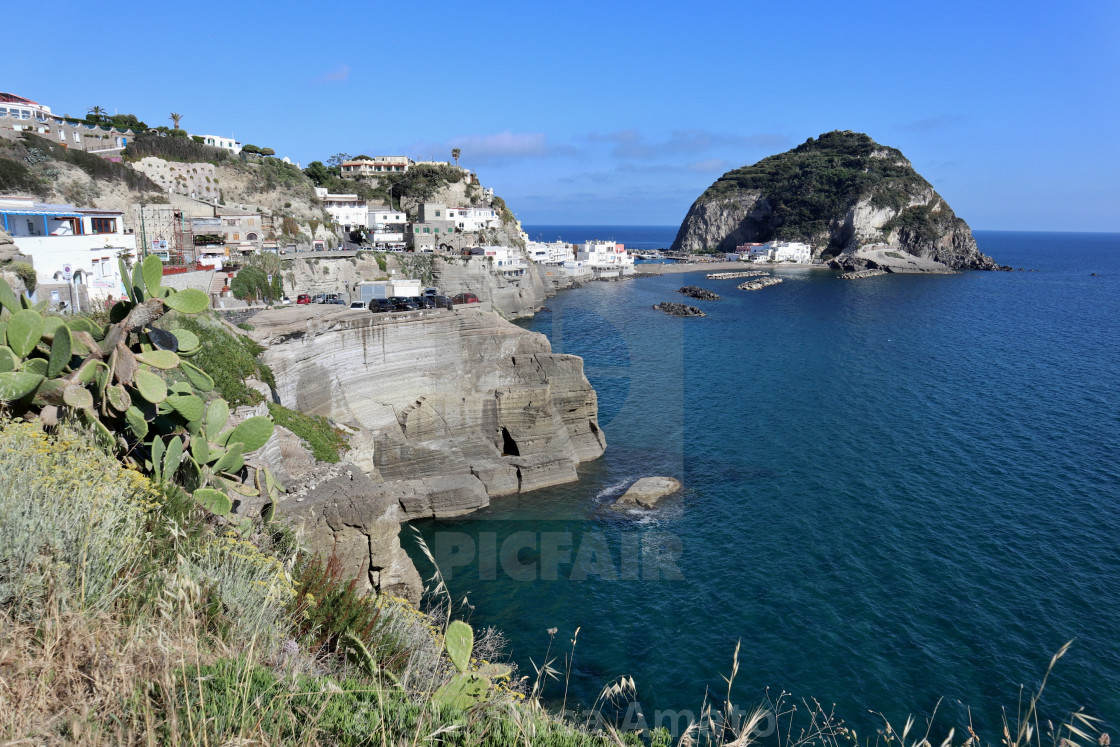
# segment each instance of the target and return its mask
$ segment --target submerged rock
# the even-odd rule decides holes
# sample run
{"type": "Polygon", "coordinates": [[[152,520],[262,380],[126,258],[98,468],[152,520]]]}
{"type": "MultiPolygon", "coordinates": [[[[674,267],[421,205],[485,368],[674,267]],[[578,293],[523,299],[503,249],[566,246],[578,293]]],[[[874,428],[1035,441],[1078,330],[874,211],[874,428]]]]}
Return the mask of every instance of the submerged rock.
{"type": "Polygon", "coordinates": [[[634,483],[616,502],[612,507],[618,510],[625,510],[636,507],[650,509],[654,508],[660,499],[678,492],[681,488],[681,483],[674,478],[661,476],[643,478],[634,483]]]}

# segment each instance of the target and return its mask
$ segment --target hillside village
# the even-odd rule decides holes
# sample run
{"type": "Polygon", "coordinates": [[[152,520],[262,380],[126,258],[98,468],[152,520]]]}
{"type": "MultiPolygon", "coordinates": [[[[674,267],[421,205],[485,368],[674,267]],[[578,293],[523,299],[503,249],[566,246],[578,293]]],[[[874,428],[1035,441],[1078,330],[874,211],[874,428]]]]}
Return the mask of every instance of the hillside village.
{"type": "MultiPolygon", "coordinates": [[[[359,281],[403,280],[408,264],[394,259],[409,254],[431,255],[434,259],[484,262],[491,275],[514,281],[532,272],[546,288],[634,274],[634,258],[621,243],[600,240],[579,244],[531,242],[506,204],[469,169],[459,165],[460,150],[452,151],[453,162],[420,161],[401,155],[339,155],[302,167],[272,150],[214,134],[193,134],[179,126],[182,115],[172,115],[173,127],[148,127],[133,115],[108,115],[93,106],[85,119],[56,115],[49,106],[11,93],[0,93],[0,261],[8,278],[38,300],[49,298],[54,309],[82,311],[100,307],[125,292],[118,259],[129,265],[149,255],[159,256],[177,287],[196,287],[210,294],[213,307],[233,308],[255,300],[294,300],[298,294],[328,290],[345,299],[355,296],[359,281]],[[301,284],[309,274],[290,270],[291,261],[354,257],[363,252],[377,252],[383,260],[368,264],[347,283],[301,284]],[[233,279],[244,266],[283,267],[277,292],[245,296],[233,279]]],[[[400,283],[404,296],[418,283],[400,283]]]]}

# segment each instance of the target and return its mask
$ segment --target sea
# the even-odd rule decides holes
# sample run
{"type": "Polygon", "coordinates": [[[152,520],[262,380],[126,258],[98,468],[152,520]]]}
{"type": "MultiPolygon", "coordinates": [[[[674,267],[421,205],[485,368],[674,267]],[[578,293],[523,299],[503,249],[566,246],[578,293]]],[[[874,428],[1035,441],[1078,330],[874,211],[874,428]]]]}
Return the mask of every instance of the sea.
{"type": "MultiPolygon", "coordinates": [[[[458,520],[414,524],[439,563],[458,616],[504,634],[520,675],[534,682],[545,662],[557,675],[543,678],[544,698],[556,707],[592,709],[604,687],[624,676],[635,680],[634,705],[618,704],[613,716],[638,726],[700,713],[703,703],[724,704],[738,650],[731,701],[739,708],[779,699],[805,713],[817,702],[864,735],[890,721],[899,729],[911,713],[920,725],[936,712],[934,735],[971,723],[986,743],[998,744],[1004,708],[1012,720],[1041,682],[1055,653],[1073,641],[1047,678],[1039,711],[1056,723],[1078,708],[1115,726],[1120,720],[1120,234],[975,231],[979,247],[1013,272],[968,272],[943,276],[890,275],[847,282],[822,269],[775,269],[784,282],[753,293],[735,289],[740,280],[707,280],[703,272],[594,283],[558,295],[522,327],[547,336],[555,352],[579,355],[598,397],[599,421],[608,445],[602,458],[580,465],[578,483],[493,500],[489,509],[458,520]],[[656,474],[679,478],[685,489],[654,511],[617,512],[609,506],[635,479],[656,474]],[[676,290],[687,283],[714,290],[721,301],[693,301],[707,317],[675,319],[650,308],[661,301],[686,301],[676,290]]],[[[636,250],[669,247],[676,227],[526,226],[531,237],[546,240],[615,239],[636,250]]],[[[423,575],[433,570],[409,531],[401,534],[423,575]]]]}

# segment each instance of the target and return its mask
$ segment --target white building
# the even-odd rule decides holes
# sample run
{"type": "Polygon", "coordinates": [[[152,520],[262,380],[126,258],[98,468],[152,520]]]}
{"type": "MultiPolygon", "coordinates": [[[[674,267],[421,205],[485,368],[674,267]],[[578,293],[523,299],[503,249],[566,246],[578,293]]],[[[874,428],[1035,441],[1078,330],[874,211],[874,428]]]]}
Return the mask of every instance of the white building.
{"type": "Polygon", "coordinates": [[[33,120],[42,121],[51,116],[50,107],[10,93],[0,93],[0,117],[8,117],[18,120],[33,120]]]}
{"type": "Polygon", "coordinates": [[[483,206],[475,207],[452,207],[446,209],[446,218],[454,222],[459,231],[477,231],[496,226],[500,221],[498,214],[492,207],[483,206]]]}
{"type": "Polygon", "coordinates": [[[368,206],[368,218],[367,227],[374,230],[384,230],[394,228],[402,230],[404,226],[408,221],[406,214],[400,210],[393,209],[387,206],[381,205],[368,206]]]}
{"type": "Polygon", "coordinates": [[[773,262],[790,262],[804,264],[810,264],[812,257],[812,249],[809,245],[799,242],[777,242],[771,244],[773,251],[773,262]]]}
{"type": "Polygon", "coordinates": [[[378,156],[372,157],[359,158],[343,162],[340,167],[342,178],[353,178],[380,177],[390,173],[406,173],[414,163],[411,159],[405,156],[378,156]]]}
{"type": "MultiPolygon", "coordinates": [[[[136,259],[135,235],[125,232],[122,224],[123,212],[109,210],[79,209],[67,204],[39,204],[29,197],[0,198],[0,221],[21,253],[30,256],[41,286],[55,285],[84,286],[84,294],[92,301],[103,301],[111,295],[118,298],[126,291],[119,270],[118,259],[124,257],[130,262],[136,259]]],[[[69,300],[65,295],[58,300],[69,300]]]]}
{"type": "Polygon", "coordinates": [[[568,260],[563,263],[561,267],[565,276],[575,279],[590,279],[594,274],[593,270],[585,262],[577,260],[568,260]]]}
{"type": "Polygon", "coordinates": [[[369,211],[366,203],[355,194],[332,194],[321,188],[316,188],[316,194],[322,201],[327,212],[335,224],[339,226],[346,232],[368,227],[369,219],[369,211]]]}
{"type": "Polygon", "coordinates": [[[207,135],[202,135],[203,140],[203,144],[223,149],[235,154],[241,153],[242,144],[232,138],[226,138],[221,136],[207,135]]]}
{"type": "Polygon", "coordinates": [[[575,255],[572,245],[559,241],[548,243],[531,241],[526,243],[526,250],[529,257],[532,261],[539,264],[558,265],[573,259],[575,255]]]}
{"type": "Polygon", "coordinates": [[[500,246],[481,246],[470,249],[472,256],[483,256],[493,263],[494,269],[505,275],[523,275],[528,267],[528,261],[524,254],[515,248],[500,246]]]}
{"type": "Polygon", "coordinates": [[[585,263],[597,277],[616,277],[620,275],[633,274],[634,270],[634,259],[627,253],[623,244],[607,241],[593,240],[580,245],[576,254],[576,260],[585,263]]]}

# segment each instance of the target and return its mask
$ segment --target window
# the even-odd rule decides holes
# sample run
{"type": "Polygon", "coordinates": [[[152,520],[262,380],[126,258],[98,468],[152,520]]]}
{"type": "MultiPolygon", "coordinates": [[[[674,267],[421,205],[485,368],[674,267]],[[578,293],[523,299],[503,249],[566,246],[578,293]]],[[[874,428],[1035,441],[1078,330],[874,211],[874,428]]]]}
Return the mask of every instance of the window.
{"type": "Polygon", "coordinates": [[[234,232],[232,237],[234,241],[239,241],[240,237],[239,233],[234,232]]]}
{"type": "Polygon", "coordinates": [[[111,233],[116,233],[115,223],[115,219],[109,218],[91,218],[92,233],[96,234],[111,233]]]}

